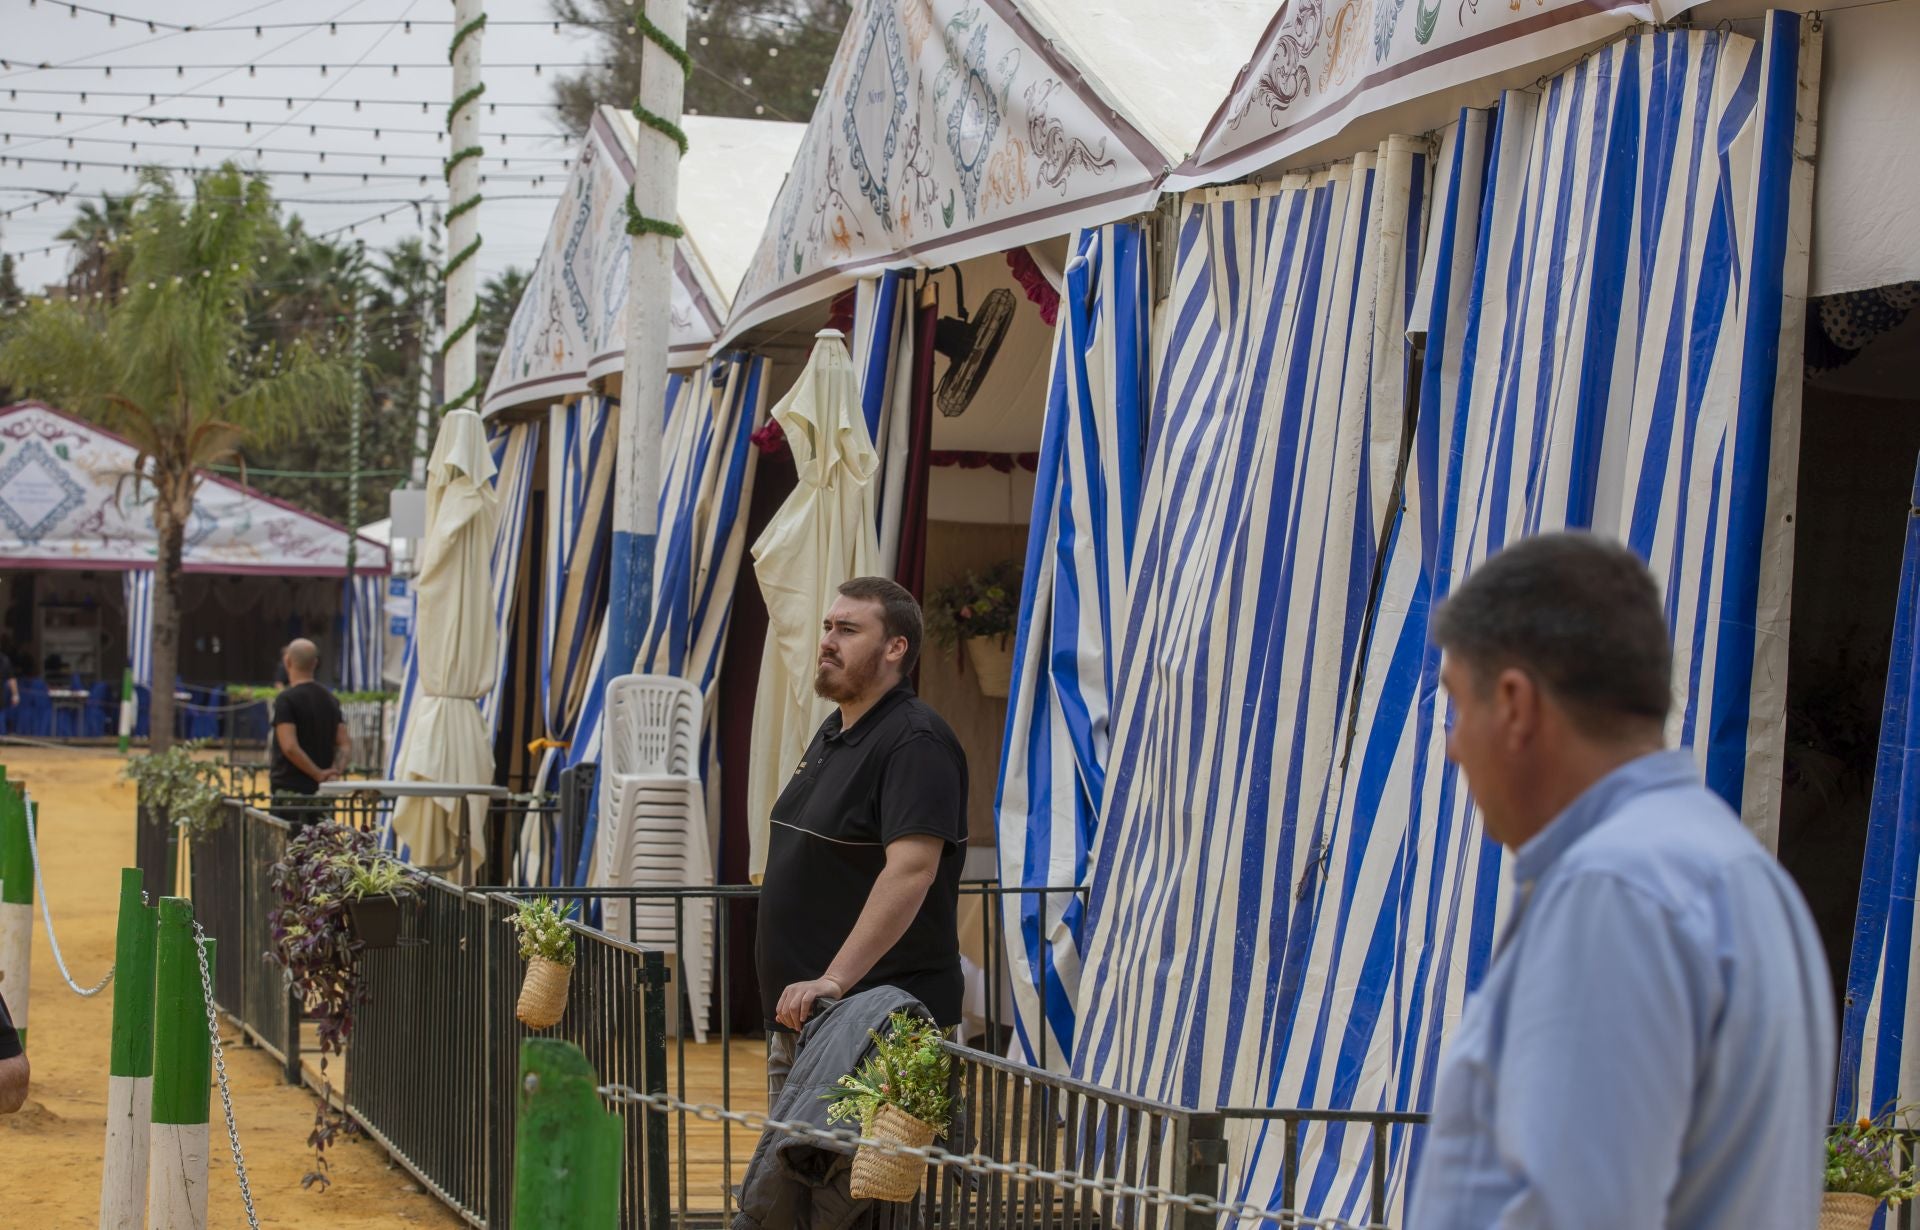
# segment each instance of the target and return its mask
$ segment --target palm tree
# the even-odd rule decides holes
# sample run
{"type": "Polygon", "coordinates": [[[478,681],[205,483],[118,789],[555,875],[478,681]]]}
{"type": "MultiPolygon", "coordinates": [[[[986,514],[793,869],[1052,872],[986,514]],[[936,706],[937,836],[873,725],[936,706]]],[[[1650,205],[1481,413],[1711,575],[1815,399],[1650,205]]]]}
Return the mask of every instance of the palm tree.
{"type": "Polygon", "coordinates": [[[34,391],[126,436],[138,450],[135,481],[154,485],[153,518],[158,539],[152,649],[152,746],[157,752],[171,744],[179,626],[179,592],[185,531],[204,466],[228,461],[248,439],[281,437],[302,420],[333,413],[354,394],[358,374],[348,360],[324,358],[303,342],[293,342],[268,364],[253,353],[246,334],[247,312],[258,304],[259,257],[278,228],[268,187],[230,163],[197,179],[192,202],[185,202],[162,171],[143,171],[126,240],[127,293],[113,303],[35,302],[14,316],[0,339],[0,379],[34,391]]]}
{"type": "Polygon", "coordinates": [[[130,228],[134,204],[134,195],[102,193],[100,205],[83,202],[74,221],[55,238],[74,244],[67,282],[68,294],[77,297],[118,297],[123,280],[127,260],[120,246],[130,228]]]}

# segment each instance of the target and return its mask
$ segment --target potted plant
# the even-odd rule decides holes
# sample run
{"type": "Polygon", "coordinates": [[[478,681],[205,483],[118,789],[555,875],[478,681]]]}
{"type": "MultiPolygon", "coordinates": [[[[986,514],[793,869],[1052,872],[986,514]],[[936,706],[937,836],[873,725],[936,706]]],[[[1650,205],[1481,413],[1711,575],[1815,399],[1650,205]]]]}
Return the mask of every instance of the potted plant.
{"type": "Polygon", "coordinates": [[[518,933],[520,954],[529,964],[515,1011],[518,1021],[533,1029],[546,1029],[558,1023],[564,1013],[575,952],[573,935],[566,922],[572,906],[557,907],[552,899],[543,898],[523,902],[510,921],[518,933]]]}
{"type": "Polygon", "coordinates": [[[961,579],[932,591],[925,605],[927,637],[942,649],[961,649],[974,670],[983,695],[1004,700],[1010,693],[1014,633],[1017,629],[1022,580],[1022,563],[1011,559],[994,565],[982,573],[967,572],[961,579]]]}
{"type": "Polygon", "coordinates": [[[1875,1118],[1862,1117],[1855,1122],[1834,1127],[1827,1137],[1825,1186],[1819,1230],[1867,1230],[1882,1203],[1894,1208],[1920,1191],[1920,1168],[1910,1159],[1904,1168],[1896,1169],[1896,1160],[1900,1155],[1900,1137],[1906,1129],[1899,1110],[1890,1110],[1875,1118]]]}
{"type": "Polygon", "coordinates": [[[405,867],[380,850],[374,835],[331,822],[308,827],[289,842],[286,855],[270,871],[278,903],[268,916],[273,947],[268,955],[286,970],[288,980],[318,1024],[321,1054],[341,1052],[352,1028],[354,1010],[364,999],[363,980],[355,958],[365,948],[390,944],[397,933],[399,898],[414,895],[405,867]]]}
{"type": "MultiPolygon", "coordinates": [[[[873,1140],[924,1149],[947,1130],[950,1118],[950,1060],[943,1048],[943,1032],[932,1022],[902,1011],[890,1015],[885,1034],[872,1033],[873,1052],[856,1071],[839,1079],[837,1096],[828,1111],[829,1123],[858,1120],[862,1136],[873,1140]]],[[[853,1199],[905,1202],[913,1200],[925,1176],[925,1164],[912,1157],[862,1145],[855,1151],[850,1190],[853,1199]]]]}

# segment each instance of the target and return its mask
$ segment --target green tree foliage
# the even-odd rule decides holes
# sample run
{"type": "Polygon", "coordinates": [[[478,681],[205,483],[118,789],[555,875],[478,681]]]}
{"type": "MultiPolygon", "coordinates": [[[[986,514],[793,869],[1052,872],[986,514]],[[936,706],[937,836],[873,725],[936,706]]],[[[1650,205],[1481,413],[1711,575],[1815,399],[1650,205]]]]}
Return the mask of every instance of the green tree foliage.
{"type": "MultiPolygon", "coordinates": [[[[688,46],[697,67],[686,83],[685,108],[695,114],[806,121],[811,114],[852,8],[849,0],[693,0],[688,6],[688,46]]],[[[642,51],[642,38],[628,32],[633,10],[626,0],[553,0],[557,19],[592,31],[598,45],[596,58],[610,65],[560,77],[553,91],[563,125],[571,132],[584,132],[598,103],[629,107],[637,95],[642,51]]]]}
{"type": "MultiPolygon", "coordinates": [[[[185,533],[203,467],[234,461],[245,443],[288,439],[300,425],[334,417],[354,394],[358,374],[344,357],[301,338],[279,339],[256,351],[248,320],[264,305],[262,262],[280,231],[268,185],[229,164],[198,178],[188,200],[162,171],[143,171],[118,252],[125,262],[126,292],[116,297],[35,301],[8,318],[0,337],[0,380],[73,411],[126,437],[139,452],[145,478],[130,478],[121,497],[149,506],[159,540],[154,605],[153,676],[161,682],[175,678],[179,630],[179,589],[185,533]]],[[[153,747],[165,751],[173,731],[173,688],[161,685],[152,696],[153,747]]]]}

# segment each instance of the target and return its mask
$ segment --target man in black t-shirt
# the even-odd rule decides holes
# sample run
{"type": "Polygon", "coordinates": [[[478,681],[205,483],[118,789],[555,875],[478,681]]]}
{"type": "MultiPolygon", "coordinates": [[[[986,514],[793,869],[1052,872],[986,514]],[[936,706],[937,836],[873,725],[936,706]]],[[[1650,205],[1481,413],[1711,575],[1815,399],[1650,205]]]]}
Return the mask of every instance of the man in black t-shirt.
{"type": "MultiPolygon", "coordinates": [[[[269,779],[274,795],[315,795],[320,783],[339,777],[348,757],[350,734],[337,699],[313,678],[319,663],[318,649],[310,640],[298,639],[288,645],[281,656],[290,684],[273,700],[269,779]]],[[[316,812],[290,810],[281,817],[295,823],[319,818],[316,812]]]]}
{"type": "Polygon", "coordinates": [[[0,1114],[16,1113],[25,1104],[30,1082],[30,1066],[18,1034],[12,1022],[4,998],[0,998],[0,1114]]]}
{"type": "Polygon", "coordinates": [[[758,914],[757,964],[763,1005],[769,1017],[769,1094],[781,1090],[794,1058],[795,1036],[820,998],[841,999],[872,987],[893,986],[918,998],[944,1028],[961,1021],[962,981],[955,911],[967,833],[967,772],[964,751],[949,726],[907,684],[923,636],[920,608],[907,590],[884,578],[861,578],[845,583],[823,621],[814,691],[839,705],[818,732],[771,812],[767,861],[758,914]]]}

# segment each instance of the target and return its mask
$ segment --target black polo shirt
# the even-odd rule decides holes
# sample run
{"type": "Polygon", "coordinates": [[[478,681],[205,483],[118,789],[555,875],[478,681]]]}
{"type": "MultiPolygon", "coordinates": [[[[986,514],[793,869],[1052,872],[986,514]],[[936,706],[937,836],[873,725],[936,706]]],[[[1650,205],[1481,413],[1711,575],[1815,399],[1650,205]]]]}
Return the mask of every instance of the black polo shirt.
{"type": "Polygon", "coordinates": [[[912,835],[934,835],[946,842],[934,884],[905,934],[848,995],[879,986],[893,986],[916,996],[945,1028],[961,1023],[962,984],[956,913],[967,831],[968,781],[964,751],[949,726],[903,682],[880,699],[851,729],[843,731],[837,710],[823,723],[772,810],[758,922],[757,961],[763,1008],[769,1029],[782,1029],[771,1017],[786,986],[822,977],[852,930],[885,863],[887,843],[912,835]]]}

